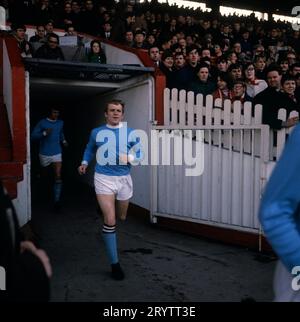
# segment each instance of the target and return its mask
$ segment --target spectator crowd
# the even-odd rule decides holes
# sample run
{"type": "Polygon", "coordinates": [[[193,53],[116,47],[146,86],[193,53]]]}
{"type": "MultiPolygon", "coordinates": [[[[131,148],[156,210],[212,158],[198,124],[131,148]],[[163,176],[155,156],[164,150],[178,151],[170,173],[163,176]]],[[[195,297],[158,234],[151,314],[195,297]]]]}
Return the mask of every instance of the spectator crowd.
{"type": "Polygon", "coordinates": [[[300,63],[299,59],[300,45],[299,31],[293,30],[290,23],[258,20],[254,15],[247,17],[230,16],[225,17],[215,12],[208,12],[159,3],[155,0],[138,3],[134,1],[93,0],[77,1],[59,1],[41,0],[39,1],[1,1],[8,11],[13,33],[17,40],[23,57],[31,57],[64,60],[64,56],[59,46],[59,37],[54,33],[55,28],[64,29],[67,36],[77,36],[85,33],[99,38],[92,42],[84,61],[106,63],[106,57],[101,45],[100,39],[109,40],[131,48],[147,51],[153,67],[165,74],[167,87],[187,90],[205,95],[212,94],[214,98],[246,101],[263,104],[263,121],[275,129],[292,126],[299,120],[293,117],[285,122],[277,121],[277,111],[283,107],[289,112],[293,110],[299,111],[300,93],[300,63]],[[25,24],[36,25],[36,35],[27,40],[25,24]],[[34,51],[34,43],[41,43],[38,49],[34,51]]]}

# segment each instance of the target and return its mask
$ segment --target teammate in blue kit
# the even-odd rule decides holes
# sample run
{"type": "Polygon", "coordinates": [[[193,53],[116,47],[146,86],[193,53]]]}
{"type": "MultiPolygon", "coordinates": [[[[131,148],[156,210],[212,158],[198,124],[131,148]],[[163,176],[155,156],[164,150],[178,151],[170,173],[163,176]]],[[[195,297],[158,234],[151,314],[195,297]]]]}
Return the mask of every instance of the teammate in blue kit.
{"type": "Polygon", "coordinates": [[[107,124],[91,130],[90,138],[85,150],[82,162],[78,169],[80,175],[85,174],[88,166],[95,154],[97,162],[95,168],[94,181],[96,196],[104,217],[104,222],[102,232],[106,250],[110,261],[112,272],[112,278],[119,280],[124,279],[124,273],[119,263],[117,247],[116,232],[116,211],[122,220],[126,219],[127,212],[129,201],[133,194],[133,186],[130,174],[131,163],[139,162],[142,158],[139,140],[135,137],[133,129],[127,128],[125,123],[121,122],[124,115],[124,103],[119,100],[111,100],[106,104],[105,115],[107,124]]]}
{"type": "Polygon", "coordinates": [[[300,288],[299,284],[300,274],[300,170],[300,156],[299,152],[300,140],[300,125],[297,125],[290,136],[287,142],[281,157],[278,161],[264,192],[260,207],[259,217],[268,240],[279,258],[276,269],[273,283],[276,302],[300,302],[300,288]]]}
{"type": "Polygon", "coordinates": [[[58,119],[59,115],[59,110],[56,108],[51,108],[48,118],[41,119],[35,127],[31,135],[33,140],[39,140],[40,145],[39,148],[39,157],[41,166],[44,168],[52,165],[54,170],[54,176],[55,180],[54,185],[54,201],[55,209],[60,209],[60,202],[62,187],[61,171],[62,169],[62,145],[66,146],[68,145],[63,132],[63,121],[58,119]]]}

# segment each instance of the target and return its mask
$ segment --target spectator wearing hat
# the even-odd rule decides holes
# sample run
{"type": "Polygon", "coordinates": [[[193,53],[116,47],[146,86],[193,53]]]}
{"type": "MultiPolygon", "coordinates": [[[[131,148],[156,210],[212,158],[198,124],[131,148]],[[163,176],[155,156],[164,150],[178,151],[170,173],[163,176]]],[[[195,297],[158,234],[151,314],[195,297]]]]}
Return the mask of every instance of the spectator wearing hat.
{"type": "Polygon", "coordinates": [[[144,31],[140,30],[135,31],[134,42],[133,48],[140,49],[147,49],[148,46],[147,45],[145,42],[146,35],[144,31]]]}

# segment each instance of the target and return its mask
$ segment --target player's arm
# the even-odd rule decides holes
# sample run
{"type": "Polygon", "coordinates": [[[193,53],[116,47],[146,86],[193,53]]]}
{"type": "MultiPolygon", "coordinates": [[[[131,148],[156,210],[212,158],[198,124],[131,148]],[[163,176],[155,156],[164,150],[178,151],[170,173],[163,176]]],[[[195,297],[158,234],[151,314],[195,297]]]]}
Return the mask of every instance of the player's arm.
{"type": "Polygon", "coordinates": [[[45,128],[42,121],[41,121],[37,123],[37,124],[34,128],[31,134],[31,139],[34,140],[39,140],[46,136],[50,134],[52,129],[48,128],[45,128]]]}
{"type": "Polygon", "coordinates": [[[277,164],[265,189],[260,208],[259,217],[263,227],[266,236],[272,247],[289,271],[295,266],[300,265],[300,234],[297,228],[297,220],[299,220],[300,198],[300,156],[299,152],[300,138],[300,126],[297,126],[292,133],[287,142],[281,157],[277,164]]]}

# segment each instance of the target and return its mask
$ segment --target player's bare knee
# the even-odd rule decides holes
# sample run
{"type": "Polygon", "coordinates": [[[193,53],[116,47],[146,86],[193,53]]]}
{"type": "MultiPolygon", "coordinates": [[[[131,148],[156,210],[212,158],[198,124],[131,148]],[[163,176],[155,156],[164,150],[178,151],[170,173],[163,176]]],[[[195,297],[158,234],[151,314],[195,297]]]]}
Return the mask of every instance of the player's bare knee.
{"type": "Polygon", "coordinates": [[[104,221],[105,224],[111,226],[115,226],[116,224],[116,219],[114,218],[105,218],[104,221]]]}

